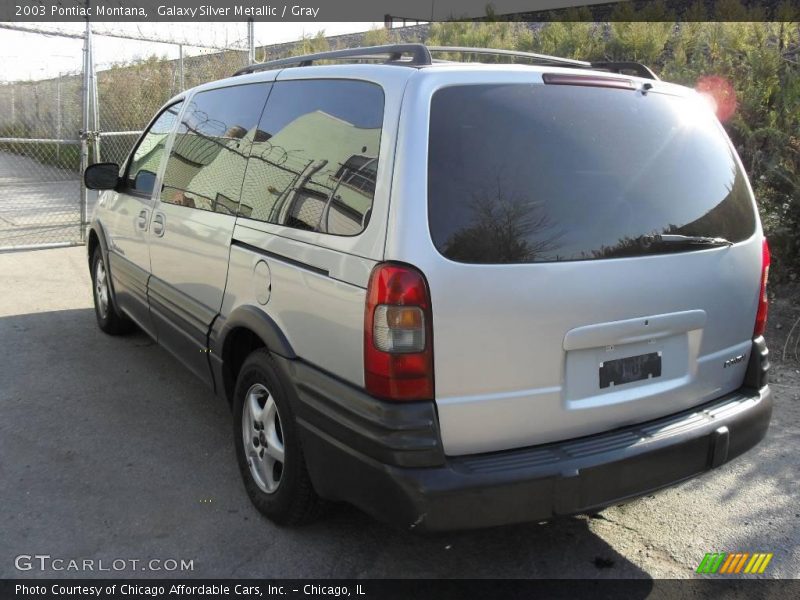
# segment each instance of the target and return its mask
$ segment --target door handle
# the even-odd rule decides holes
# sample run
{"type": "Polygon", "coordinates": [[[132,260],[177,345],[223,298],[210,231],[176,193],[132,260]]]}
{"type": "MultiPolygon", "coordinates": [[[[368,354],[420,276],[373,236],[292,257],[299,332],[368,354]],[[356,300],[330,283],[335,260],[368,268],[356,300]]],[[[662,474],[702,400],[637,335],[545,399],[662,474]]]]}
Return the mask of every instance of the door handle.
{"type": "Polygon", "coordinates": [[[138,216],[137,221],[137,228],[143,231],[147,231],[148,214],[147,210],[141,210],[138,216]]]}
{"type": "Polygon", "coordinates": [[[158,237],[162,237],[165,232],[165,216],[161,213],[155,213],[153,219],[153,234],[158,237]]]}

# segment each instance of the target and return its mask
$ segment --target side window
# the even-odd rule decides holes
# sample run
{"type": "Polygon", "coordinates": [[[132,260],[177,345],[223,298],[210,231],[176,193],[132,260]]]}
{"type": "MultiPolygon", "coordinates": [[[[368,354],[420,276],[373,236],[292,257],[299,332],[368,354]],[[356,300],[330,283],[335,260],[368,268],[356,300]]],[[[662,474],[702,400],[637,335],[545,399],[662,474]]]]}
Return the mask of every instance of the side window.
{"type": "Polygon", "coordinates": [[[129,190],[139,193],[148,195],[152,193],[157,173],[163,157],[165,145],[168,137],[173,128],[183,103],[182,101],[170,106],[162,112],[142,138],[132,156],[128,169],[127,181],[129,190]]]}
{"type": "Polygon", "coordinates": [[[250,84],[212,90],[196,94],[188,104],[178,128],[165,171],[160,201],[182,206],[232,215],[236,213],[248,155],[271,84],[250,84]]]}
{"type": "Polygon", "coordinates": [[[374,195],[385,96],[381,87],[372,83],[350,80],[301,80],[275,83],[255,136],[243,188],[239,214],[254,219],[295,228],[346,236],[359,234],[368,224],[374,195]]]}

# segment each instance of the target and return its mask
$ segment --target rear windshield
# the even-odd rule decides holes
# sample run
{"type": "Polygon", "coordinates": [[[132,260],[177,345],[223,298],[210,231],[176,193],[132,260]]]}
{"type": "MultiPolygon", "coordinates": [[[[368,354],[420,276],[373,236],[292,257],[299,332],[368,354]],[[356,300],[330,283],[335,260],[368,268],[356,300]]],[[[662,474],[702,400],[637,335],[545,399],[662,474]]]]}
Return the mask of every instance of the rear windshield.
{"type": "Polygon", "coordinates": [[[522,263],[597,259],[675,251],[643,242],[657,234],[722,237],[734,243],[749,238],[756,230],[753,204],[745,179],[715,118],[700,100],[649,92],[578,86],[513,84],[456,86],[437,90],[432,99],[429,144],[428,196],[431,237],[440,253],[453,260],[472,263],[522,263]]]}

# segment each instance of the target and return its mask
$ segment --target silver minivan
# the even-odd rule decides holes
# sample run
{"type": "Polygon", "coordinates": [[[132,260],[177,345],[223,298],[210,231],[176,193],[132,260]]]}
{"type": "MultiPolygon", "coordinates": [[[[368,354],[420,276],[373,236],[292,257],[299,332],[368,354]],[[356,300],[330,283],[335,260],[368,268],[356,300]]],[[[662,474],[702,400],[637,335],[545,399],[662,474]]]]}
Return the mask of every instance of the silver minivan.
{"type": "Polygon", "coordinates": [[[298,524],[317,515],[324,499],[348,501],[380,519],[422,530],[472,528],[589,512],[668,486],[722,465],[757,444],[767,432],[771,411],[765,329],[769,256],[748,178],[708,99],[689,89],[661,81],[646,67],[632,63],[589,63],[531,54],[405,44],[307,55],[248,67],[231,78],[199,86],[172,99],[154,118],[123,165],[95,164],[84,173],[86,186],[101,191],[87,240],[97,320],[102,331],[118,335],[138,325],[232,405],[236,454],[246,490],[256,507],[276,523],[298,524]],[[503,65],[431,59],[439,53],[500,54],[503,65]]]}

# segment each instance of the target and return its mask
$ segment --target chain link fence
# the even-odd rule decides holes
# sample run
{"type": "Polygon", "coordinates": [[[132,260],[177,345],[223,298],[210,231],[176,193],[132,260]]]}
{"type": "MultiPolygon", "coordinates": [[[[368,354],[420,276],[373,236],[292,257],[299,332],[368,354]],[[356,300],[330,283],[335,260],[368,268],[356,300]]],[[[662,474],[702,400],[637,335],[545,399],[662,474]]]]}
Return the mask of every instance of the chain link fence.
{"type": "MultiPolygon", "coordinates": [[[[87,218],[91,213],[96,195],[82,187],[81,169],[96,160],[123,163],[141,133],[158,109],[170,98],[185,89],[230,75],[248,63],[248,51],[239,49],[226,50],[218,45],[212,48],[126,35],[137,52],[133,59],[111,62],[97,50],[109,44],[93,42],[99,38],[119,44],[120,32],[93,32],[88,45],[90,60],[86,60],[87,46],[84,34],[78,32],[34,31],[28,27],[13,32],[19,41],[20,52],[58,37],[60,56],[77,67],[69,72],[53,73],[53,68],[43,67],[44,76],[27,80],[0,83],[0,250],[35,248],[83,243],[87,218]]],[[[235,46],[242,47],[241,40],[235,40],[235,46]]]]}
{"type": "MultiPolygon", "coordinates": [[[[53,244],[79,243],[81,239],[81,223],[80,200],[81,196],[80,167],[81,144],[80,139],[82,77],[80,71],[58,73],[45,79],[0,84],[0,249],[53,244]]],[[[82,49],[80,39],[65,40],[62,52],[71,57],[77,66],[81,61],[82,49]]],[[[21,33],[20,44],[36,44],[40,37],[31,33],[21,33]]]]}
{"type": "MultiPolygon", "coordinates": [[[[27,79],[0,83],[0,250],[83,244],[86,225],[97,195],[82,186],[82,170],[94,161],[123,163],[146,126],[161,106],[182,90],[229,76],[258,56],[259,60],[359,44],[372,45],[390,40],[369,38],[371,33],[346,34],[325,40],[321,36],[256,48],[248,24],[198,24],[194,30],[187,24],[154,24],[151,32],[139,24],[135,30],[111,23],[95,24],[87,42],[85,29],[57,29],[2,23],[2,35],[16,35],[20,54],[13,59],[27,63],[26,51],[58,40],[58,56],[73,67],[60,71],[50,64],[52,56],[46,55],[37,77],[33,67],[27,79]]],[[[304,176],[310,165],[300,163],[284,149],[262,144],[260,157],[264,162],[264,183],[278,195],[304,176]]],[[[299,218],[311,222],[320,217],[321,206],[312,198],[297,207],[299,218]]]]}
{"type": "Polygon", "coordinates": [[[229,76],[238,69],[247,65],[248,55],[246,51],[226,51],[180,58],[182,50],[179,46],[173,52],[176,56],[167,56],[157,60],[151,59],[128,65],[121,64],[97,72],[97,79],[99,114],[99,160],[122,164],[139,136],[150,120],[167,101],[181,91],[204,83],[229,76]]]}

